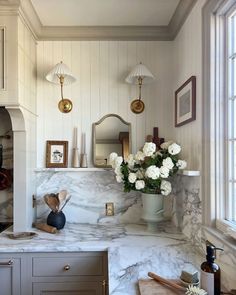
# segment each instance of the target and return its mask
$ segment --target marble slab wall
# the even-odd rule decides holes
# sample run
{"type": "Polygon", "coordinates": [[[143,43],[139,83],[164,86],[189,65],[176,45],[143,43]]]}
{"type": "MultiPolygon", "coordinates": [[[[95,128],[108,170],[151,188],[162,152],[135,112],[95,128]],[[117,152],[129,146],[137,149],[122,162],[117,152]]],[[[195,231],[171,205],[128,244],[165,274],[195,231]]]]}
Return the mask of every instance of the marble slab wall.
{"type": "Polygon", "coordinates": [[[202,203],[200,191],[200,177],[177,175],[173,180],[172,187],[173,185],[173,193],[174,197],[173,200],[172,219],[176,226],[180,228],[183,233],[188,237],[193,244],[202,249],[201,237],[202,219],[202,203]]]}
{"type": "MultiPolygon", "coordinates": [[[[50,210],[43,200],[43,196],[48,193],[57,193],[61,190],[66,189],[72,197],[63,211],[65,214],[68,222],[75,223],[89,223],[93,224],[100,223],[112,223],[116,224],[123,223],[139,223],[143,221],[140,219],[142,207],[141,200],[141,196],[139,192],[132,191],[128,193],[123,192],[123,185],[116,182],[113,171],[86,171],[80,172],[45,170],[36,173],[37,195],[36,193],[37,203],[37,218],[45,220],[50,210]],[[108,202],[114,202],[115,215],[109,217],[105,215],[105,204],[108,202]]],[[[173,194],[165,199],[165,217],[173,220],[176,226],[179,227],[196,245],[200,240],[201,212],[201,203],[199,195],[199,181],[197,177],[177,176],[173,181],[173,194]]]]}
{"type": "Polygon", "coordinates": [[[36,196],[37,200],[37,218],[41,219],[45,219],[49,213],[50,210],[43,200],[43,196],[48,193],[57,193],[61,190],[67,190],[71,196],[71,199],[63,210],[66,216],[67,221],[73,223],[89,223],[93,224],[98,223],[137,223],[140,221],[141,203],[140,193],[136,192],[124,193],[122,184],[117,183],[113,171],[97,171],[93,172],[89,171],[77,172],[57,172],[47,170],[49,171],[37,172],[36,175],[36,182],[37,192],[36,196]],[[108,202],[114,202],[115,215],[109,217],[105,215],[105,204],[108,202]]]}

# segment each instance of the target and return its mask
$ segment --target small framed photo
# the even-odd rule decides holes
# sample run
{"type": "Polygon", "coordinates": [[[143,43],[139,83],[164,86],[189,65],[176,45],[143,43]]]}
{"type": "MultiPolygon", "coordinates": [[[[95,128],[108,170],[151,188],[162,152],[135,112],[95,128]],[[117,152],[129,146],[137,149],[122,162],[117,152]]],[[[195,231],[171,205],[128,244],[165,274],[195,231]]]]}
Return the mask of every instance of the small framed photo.
{"type": "Polygon", "coordinates": [[[175,127],[178,127],[188,123],[196,119],[196,76],[191,76],[184,84],[175,91],[175,127]]]}
{"type": "Polygon", "coordinates": [[[47,141],[46,144],[46,167],[49,168],[66,168],[68,164],[68,141],[47,141]]]}

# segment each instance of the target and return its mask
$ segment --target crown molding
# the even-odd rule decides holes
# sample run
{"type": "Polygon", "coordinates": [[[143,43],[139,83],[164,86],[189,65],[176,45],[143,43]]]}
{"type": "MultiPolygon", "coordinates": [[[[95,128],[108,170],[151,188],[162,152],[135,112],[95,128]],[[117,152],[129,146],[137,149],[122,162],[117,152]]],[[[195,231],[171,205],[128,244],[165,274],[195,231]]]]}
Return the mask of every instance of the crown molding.
{"type": "Polygon", "coordinates": [[[30,0],[0,0],[0,15],[8,15],[18,12],[21,17],[29,28],[37,41],[52,40],[72,40],[122,40],[145,41],[169,41],[174,40],[179,31],[193,7],[198,0],[180,0],[175,12],[167,26],[43,26],[30,0]]]}
{"type": "Polygon", "coordinates": [[[72,26],[65,27],[51,26],[43,26],[40,38],[40,40],[141,40],[170,40],[167,26],[160,27],[162,26],[78,26],[80,27],[72,26]]]}

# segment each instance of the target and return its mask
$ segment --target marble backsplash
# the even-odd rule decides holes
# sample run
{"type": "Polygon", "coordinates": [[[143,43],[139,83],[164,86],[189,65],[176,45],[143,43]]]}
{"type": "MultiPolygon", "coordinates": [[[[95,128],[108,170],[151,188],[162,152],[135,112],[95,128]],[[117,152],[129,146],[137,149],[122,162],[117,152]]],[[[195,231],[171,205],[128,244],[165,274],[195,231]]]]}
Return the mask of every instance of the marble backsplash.
{"type": "MultiPolygon", "coordinates": [[[[43,196],[48,193],[56,193],[65,188],[71,195],[71,199],[67,205],[63,210],[69,223],[88,223],[93,224],[100,223],[112,223],[116,224],[123,223],[141,223],[140,217],[142,208],[140,192],[132,191],[128,193],[123,192],[123,188],[122,184],[117,183],[113,172],[109,170],[93,171],[78,171],[74,172],[70,171],[64,171],[45,170],[36,172],[37,196],[37,218],[45,220],[50,210],[43,200],[43,196]],[[105,216],[105,204],[108,202],[114,202],[115,215],[110,217],[105,216]]],[[[199,191],[199,177],[190,177],[181,175],[177,175],[173,180],[173,194],[165,199],[165,218],[172,219],[175,225],[182,230],[185,235],[196,245],[200,245],[201,239],[201,203],[199,191]]]]}
{"type": "Polygon", "coordinates": [[[108,222],[116,224],[123,223],[140,223],[141,202],[140,193],[136,192],[124,193],[122,185],[116,182],[113,172],[108,170],[98,171],[92,172],[94,171],[71,172],[46,170],[42,172],[37,172],[36,177],[37,192],[36,196],[37,200],[37,218],[41,219],[45,219],[50,211],[50,210],[43,200],[43,196],[48,193],[56,193],[64,189],[68,191],[71,196],[71,199],[63,210],[66,216],[67,221],[73,223],[91,223],[89,224],[104,223],[108,222]],[[114,202],[115,215],[109,217],[105,215],[105,204],[108,202],[114,202]]]}

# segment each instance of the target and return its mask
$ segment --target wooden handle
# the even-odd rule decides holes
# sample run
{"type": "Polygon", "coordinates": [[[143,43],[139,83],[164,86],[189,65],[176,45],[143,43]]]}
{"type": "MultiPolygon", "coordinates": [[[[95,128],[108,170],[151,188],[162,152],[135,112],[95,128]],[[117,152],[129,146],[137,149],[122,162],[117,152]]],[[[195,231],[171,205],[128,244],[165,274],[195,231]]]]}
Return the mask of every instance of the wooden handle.
{"type": "Polygon", "coordinates": [[[33,224],[34,228],[35,226],[36,228],[46,232],[54,234],[58,232],[57,228],[43,223],[37,223],[33,224]]]}
{"type": "Polygon", "coordinates": [[[159,276],[154,273],[150,272],[148,272],[148,276],[152,278],[158,282],[169,286],[176,289],[176,290],[185,291],[186,291],[186,288],[182,287],[175,283],[171,281],[166,279],[159,276]]]}

